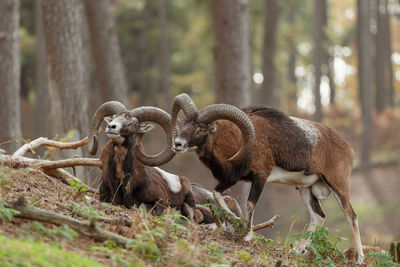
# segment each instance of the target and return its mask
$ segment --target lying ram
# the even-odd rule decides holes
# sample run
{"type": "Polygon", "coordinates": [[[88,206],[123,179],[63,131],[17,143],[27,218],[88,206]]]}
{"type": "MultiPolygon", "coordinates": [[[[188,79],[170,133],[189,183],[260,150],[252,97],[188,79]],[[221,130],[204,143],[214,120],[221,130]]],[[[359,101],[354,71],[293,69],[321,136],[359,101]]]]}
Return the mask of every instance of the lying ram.
{"type": "Polygon", "coordinates": [[[89,150],[92,155],[96,154],[98,144],[97,139],[97,133],[103,118],[107,124],[105,132],[110,139],[101,152],[102,172],[102,179],[100,187],[100,200],[129,207],[143,205],[154,207],[155,215],[161,215],[165,207],[174,207],[181,211],[183,215],[193,219],[193,210],[195,205],[190,183],[187,178],[168,173],[156,167],[147,167],[162,165],[171,159],[175,153],[165,148],[162,152],[155,156],[149,156],[143,153],[142,139],[144,134],[152,130],[155,125],[145,122],[150,121],[159,124],[166,132],[170,143],[173,135],[169,132],[170,122],[170,115],[156,107],[143,107],[127,110],[120,102],[110,101],[100,106],[96,112],[91,122],[89,137],[89,150]]]}
{"type": "MultiPolygon", "coordinates": [[[[247,215],[251,228],[255,206],[266,182],[284,184],[294,186],[298,189],[310,215],[310,223],[306,230],[313,231],[324,222],[326,217],[319,200],[324,200],[332,192],[343,211],[352,229],[353,245],[357,253],[356,263],[361,264],[363,260],[363,255],[357,217],[350,202],[350,194],[349,181],[353,160],[353,151],[349,144],[332,128],[319,123],[288,116],[282,112],[263,106],[257,106],[246,108],[242,110],[229,105],[221,104],[211,105],[199,111],[187,94],[183,94],[175,97],[172,110],[172,130],[176,127],[178,112],[182,109],[186,117],[179,134],[174,138],[173,149],[177,152],[196,151],[199,158],[212,172],[214,176],[219,182],[215,189],[214,194],[217,201],[226,208],[220,193],[229,188],[240,180],[251,182],[251,188],[247,204],[248,211],[247,215]]],[[[309,241],[305,239],[299,246],[299,251],[304,251],[309,241]]],[[[250,240],[253,234],[251,229],[245,240],[250,240]]]]}

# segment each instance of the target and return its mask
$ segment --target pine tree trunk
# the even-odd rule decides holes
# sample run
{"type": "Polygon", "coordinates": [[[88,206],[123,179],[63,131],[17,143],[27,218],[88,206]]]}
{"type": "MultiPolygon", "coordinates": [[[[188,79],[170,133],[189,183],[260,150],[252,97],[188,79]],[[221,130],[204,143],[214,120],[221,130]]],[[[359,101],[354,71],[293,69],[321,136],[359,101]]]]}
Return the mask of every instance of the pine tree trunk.
{"type": "Polygon", "coordinates": [[[145,5],[142,12],[142,20],[144,21],[144,25],[139,36],[140,50],[139,59],[138,57],[140,72],[141,72],[139,84],[139,96],[138,105],[156,105],[156,99],[154,96],[155,94],[150,77],[150,66],[151,64],[149,46],[150,48],[150,33],[152,26],[151,21],[153,17],[153,12],[152,1],[146,1],[145,5]]]}
{"type": "Polygon", "coordinates": [[[218,103],[226,103],[238,106],[245,106],[250,104],[250,92],[251,86],[250,63],[249,31],[248,10],[248,0],[233,0],[235,1],[224,0],[212,1],[214,28],[214,36],[215,40],[214,55],[215,71],[216,93],[216,99],[218,103]]]}
{"type": "Polygon", "coordinates": [[[372,72],[370,48],[371,44],[370,21],[370,0],[357,0],[357,40],[358,62],[359,95],[362,114],[363,129],[362,133],[361,142],[362,151],[361,152],[361,162],[362,166],[367,167],[370,165],[372,135],[372,114],[371,83],[371,76],[372,72]]]}
{"type": "Polygon", "coordinates": [[[0,120],[1,124],[0,139],[0,148],[7,150],[9,152],[13,152],[19,144],[16,143],[4,143],[22,137],[21,131],[20,104],[20,48],[19,25],[19,12],[20,2],[17,0],[1,0],[0,3],[0,86],[1,90],[0,97],[0,120]]]}
{"type": "Polygon", "coordinates": [[[322,120],[322,109],[320,89],[321,79],[322,50],[323,36],[323,4],[321,0],[314,0],[314,9],[313,32],[313,39],[314,47],[313,54],[314,76],[314,95],[315,111],[313,115],[313,120],[318,121],[318,122],[322,120]]]}
{"type": "MultiPolygon", "coordinates": [[[[212,2],[212,9],[214,25],[214,35],[215,41],[214,54],[216,93],[216,99],[217,103],[226,103],[240,107],[250,105],[251,78],[250,69],[250,47],[248,9],[248,0],[218,0],[212,2]]],[[[231,195],[237,199],[243,211],[246,212],[246,206],[247,198],[250,188],[248,183],[240,183],[231,188],[231,195]]]]}
{"type": "MultiPolygon", "coordinates": [[[[297,43],[295,39],[295,36],[290,36],[289,54],[288,65],[287,69],[288,69],[289,92],[288,96],[289,100],[289,113],[296,113],[297,111],[297,78],[295,72],[296,68],[297,48],[296,49],[297,43]]],[[[288,16],[288,22],[290,26],[290,27],[294,27],[296,22],[295,17],[296,10],[297,8],[295,4],[290,10],[288,16]]]]}
{"type": "Polygon", "coordinates": [[[35,101],[35,128],[34,132],[37,137],[43,136],[44,137],[50,137],[50,118],[49,114],[50,112],[49,87],[49,83],[47,59],[44,30],[41,2],[43,0],[35,0],[35,21],[36,43],[36,62],[35,85],[36,100],[35,101]]]}
{"type": "Polygon", "coordinates": [[[78,131],[78,137],[82,137],[86,135],[88,131],[88,113],[87,115],[88,103],[87,95],[88,89],[88,71],[85,67],[84,57],[85,58],[82,39],[82,26],[85,22],[83,18],[83,3],[78,0],[43,0],[42,3],[46,42],[49,65],[50,83],[51,112],[52,130],[52,134],[62,136],[70,130],[74,129],[78,131]]]}
{"type": "Polygon", "coordinates": [[[168,33],[168,27],[167,4],[167,0],[159,0],[159,6],[158,6],[160,34],[159,41],[159,70],[160,74],[159,85],[159,89],[162,95],[163,101],[163,106],[165,110],[169,110],[171,107],[171,96],[170,89],[171,91],[170,78],[170,63],[169,56],[168,33]]]}
{"type": "Polygon", "coordinates": [[[279,98],[276,91],[276,67],[274,62],[276,51],[276,34],[280,9],[278,0],[266,0],[265,3],[264,33],[263,50],[263,62],[262,66],[263,78],[262,93],[261,93],[263,102],[269,106],[275,107],[279,107],[279,98]]]}
{"type": "Polygon", "coordinates": [[[99,82],[102,98],[102,102],[113,100],[119,101],[128,106],[129,106],[127,85],[124,68],[122,61],[114,16],[111,11],[110,0],[84,0],[91,39],[93,57],[95,62],[96,75],[99,82]]]}

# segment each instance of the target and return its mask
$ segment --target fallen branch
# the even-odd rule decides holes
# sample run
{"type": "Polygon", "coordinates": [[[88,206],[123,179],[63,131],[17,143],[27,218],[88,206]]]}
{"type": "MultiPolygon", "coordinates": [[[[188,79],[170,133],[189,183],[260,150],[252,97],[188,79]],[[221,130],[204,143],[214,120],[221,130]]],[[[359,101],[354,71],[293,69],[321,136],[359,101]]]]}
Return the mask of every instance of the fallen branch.
{"type": "Polygon", "coordinates": [[[29,151],[30,151],[34,154],[35,154],[34,149],[35,149],[41,146],[46,146],[53,147],[61,149],[75,149],[82,146],[86,145],[88,142],[88,137],[85,138],[81,140],[73,142],[67,142],[69,143],[58,141],[50,140],[46,138],[42,137],[40,137],[24,145],[15,152],[14,152],[13,156],[22,156],[28,152],[29,151]]]}
{"type": "Polygon", "coordinates": [[[20,212],[21,213],[15,216],[35,220],[53,223],[59,225],[65,224],[77,231],[83,234],[100,241],[112,240],[117,244],[126,248],[128,244],[133,242],[133,240],[112,232],[104,230],[97,226],[93,219],[90,223],[81,221],[70,217],[34,207],[27,204],[26,199],[22,196],[15,202],[7,202],[8,206],[20,212]]]}
{"type": "Polygon", "coordinates": [[[0,163],[12,168],[25,168],[29,167],[31,168],[44,170],[49,169],[53,169],[70,167],[79,166],[91,166],[102,167],[102,164],[100,160],[95,158],[73,158],[53,161],[49,160],[35,159],[29,158],[22,156],[16,156],[2,155],[0,158],[0,163]]]}
{"type": "MultiPolygon", "coordinates": [[[[60,180],[67,185],[70,186],[72,182],[71,181],[71,180],[76,179],[80,181],[79,179],[72,175],[68,172],[62,169],[47,169],[43,171],[45,172],[44,173],[48,175],[56,178],[60,180]]],[[[87,192],[94,193],[98,192],[97,191],[97,190],[88,186],[87,192]]]]}
{"type": "Polygon", "coordinates": [[[268,227],[273,227],[275,223],[280,217],[279,215],[276,215],[274,216],[269,220],[263,223],[253,226],[252,229],[253,231],[257,231],[268,227]]]}

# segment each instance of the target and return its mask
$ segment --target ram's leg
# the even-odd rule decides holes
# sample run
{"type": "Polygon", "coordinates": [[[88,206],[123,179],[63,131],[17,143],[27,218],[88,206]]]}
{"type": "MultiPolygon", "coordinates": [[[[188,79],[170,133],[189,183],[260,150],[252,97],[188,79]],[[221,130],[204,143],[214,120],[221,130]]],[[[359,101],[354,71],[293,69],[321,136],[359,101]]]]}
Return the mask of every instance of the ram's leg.
{"type": "Polygon", "coordinates": [[[249,222],[248,225],[249,231],[247,235],[245,236],[244,240],[246,241],[250,241],[253,239],[254,233],[252,228],[253,226],[254,211],[255,211],[256,204],[260,196],[264,186],[266,180],[262,177],[258,175],[254,176],[252,180],[251,187],[247,203],[247,207],[246,218],[249,222]]]}
{"type": "MultiPolygon", "coordinates": [[[[350,197],[349,193],[344,193],[343,193],[336,189],[336,190],[332,188],[332,192],[343,211],[351,227],[352,231],[353,242],[353,246],[356,251],[356,264],[362,264],[363,262],[364,256],[362,248],[357,215],[354,210],[350,202],[350,197]]],[[[347,184],[344,191],[349,192],[349,185],[347,184]]]]}
{"type": "MultiPolygon", "coordinates": [[[[310,221],[305,231],[314,231],[318,226],[322,226],[324,222],[326,217],[319,200],[312,194],[311,187],[307,187],[303,188],[298,188],[303,201],[305,204],[309,213],[310,221]]],[[[297,252],[304,253],[308,244],[310,243],[309,239],[303,239],[302,237],[297,248],[297,252]]]]}

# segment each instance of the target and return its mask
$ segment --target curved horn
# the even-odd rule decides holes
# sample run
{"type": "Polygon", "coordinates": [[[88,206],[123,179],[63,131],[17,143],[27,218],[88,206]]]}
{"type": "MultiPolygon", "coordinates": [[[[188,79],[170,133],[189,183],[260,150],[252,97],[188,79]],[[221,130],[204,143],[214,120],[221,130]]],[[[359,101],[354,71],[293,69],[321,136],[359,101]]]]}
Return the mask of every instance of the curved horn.
{"type": "Polygon", "coordinates": [[[98,147],[97,133],[101,123],[104,117],[116,114],[117,113],[127,110],[125,106],[121,103],[117,101],[110,101],[101,105],[97,110],[91,121],[90,126],[89,132],[88,141],[89,150],[90,154],[95,155],[98,147]]]}
{"type": "Polygon", "coordinates": [[[221,119],[228,120],[236,124],[242,133],[242,143],[241,147],[238,152],[228,159],[228,161],[239,161],[248,155],[252,152],[255,140],[255,132],[254,127],[249,117],[241,110],[233,106],[225,104],[213,104],[202,109],[199,114],[198,120],[207,123],[212,123],[213,121],[221,119]]]}
{"type": "Polygon", "coordinates": [[[166,112],[158,108],[154,107],[140,107],[129,111],[133,116],[137,118],[139,122],[143,122],[148,121],[154,122],[160,125],[167,134],[167,144],[164,148],[159,154],[152,156],[147,155],[141,151],[139,146],[135,146],[135,156],[144,164],[148,166],[158,166],[164,164],[170,160],[175,156],[175,152],[172,151],[172,132],[170,127],[171,123],[171,116],[166,112]]]}
{"type": "MultiPolygon", "coordinates": [[[[191,118],[198,110],[197,108],[191,99],[187,94],[183,93],[184,94],[177,95],[174,99],[172,107],[171,118],[171,131],[175,131],[179,130],[176,123],[178,112],[182,109],[184,113],[187,118],[191,118]]],[[[174,137],[173,135],[172,138],[174,137]]]]}

